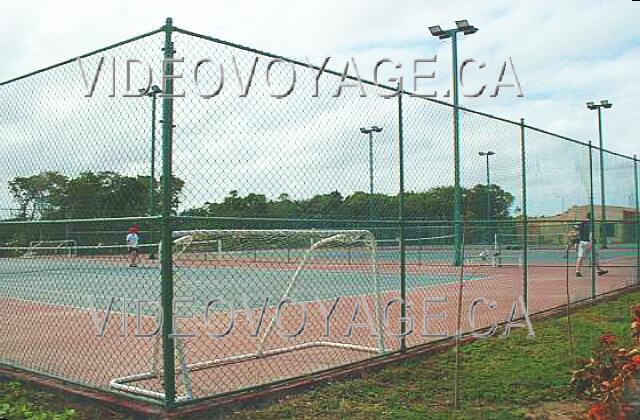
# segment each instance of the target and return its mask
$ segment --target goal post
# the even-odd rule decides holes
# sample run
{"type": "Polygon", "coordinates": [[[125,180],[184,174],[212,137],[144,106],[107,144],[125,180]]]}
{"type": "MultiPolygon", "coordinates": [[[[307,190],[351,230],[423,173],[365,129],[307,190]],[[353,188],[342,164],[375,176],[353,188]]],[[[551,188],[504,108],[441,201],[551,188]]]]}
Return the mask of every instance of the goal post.
{"type": "Polygon", "coordinates": [[[23,256],[25,258],[30,258],[36,256],[65,256],[72,257],[77,255],[77,241],[70,239],[65,239],[63,240],[51,240],[31,241],[27,250],[23,256]]]}
{"type": "MultiPolygon", "coordinates": [[[[332,351],[339,355],[327,356],[335,366],[345,363],[348,357],[339,357],[343,352],[376,355],[386,353],[382,296],[384,292],[376,267],[377,249],[375,236],[368,230],[267,230],[251,229],[225,230],[197,229],[173,231],[174,288],[186,287],[176,291],[175,296],[184,296],[186,291],[195,291],[188,285],[195,280],[191,270],[204,268],[210,281],[215,281],[218,269],[227,289],[232,287],[227,283],[232,279],[238,295],[249,290],[254,300],[254,310],[259,308],[258,295],[266,290],[273,293],[279,309],[283,302],[310,306],[312,313],[324,305],[329,306],[334,298],[339,297],[351,302],[363,302],[363,306],[371,305],[372,329],[376,332],[366,336],[362,333],[346,338],[336,335],[321,334],[319,329],[313,328],[289,341],[274,333],[279,326],[274,303],[269,304],[263,327],[252,341],[231,337],[220,355],[211,349],[208,357],[197,339],[174,337],[177,372],[176,377],[181,401],[193,398],[193,372],[240,363],[257,363],[270,357],[304,351],[332,351]],[[212,247],[219,254],[215,260],[206,261],[201,258],[200,252],[210,252],[212,247]],[[352,263],[355,254],[359,264],[352,263]],[[254,260],[254,253],[259,255],[259,261],[254,260]],[[201,250],[203,243],[207,251],[201,250]]],[[[137,386],[136,382],[163,376],[160,360],[160,340],[156,337],[152,354],[150,371],[111,380],[113,389],[161,399],[164,394],[137,386]]],[[[306,374],[322,369],[315,368],[299,373],[306,374]]]]}

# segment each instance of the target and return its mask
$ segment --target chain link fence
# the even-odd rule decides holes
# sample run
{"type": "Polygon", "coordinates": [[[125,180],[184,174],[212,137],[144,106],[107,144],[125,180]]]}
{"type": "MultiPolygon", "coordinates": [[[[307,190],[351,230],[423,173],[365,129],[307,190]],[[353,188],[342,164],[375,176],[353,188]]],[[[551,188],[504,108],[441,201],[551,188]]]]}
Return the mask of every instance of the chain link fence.
{"type": "Polygon", "coordinates": [[[413,96],[408,92],[324,70],[299,62],[176,28],[169,22],[158,30],[0,84],[0,139],[3,148],[0,183],[0,315],[3,319],[0,347],[0,363],[93,388],[171,405],[252,389],[335,369],[508,320],[515,305],[533,314],[638,284],[640,261],[637,160],[513,121],[413,96]],[[460,159],[455,160],[453,113],[460,112],[460,159]],[[461,215],[455,216],[455,166],[460,170],[461,215]]]}

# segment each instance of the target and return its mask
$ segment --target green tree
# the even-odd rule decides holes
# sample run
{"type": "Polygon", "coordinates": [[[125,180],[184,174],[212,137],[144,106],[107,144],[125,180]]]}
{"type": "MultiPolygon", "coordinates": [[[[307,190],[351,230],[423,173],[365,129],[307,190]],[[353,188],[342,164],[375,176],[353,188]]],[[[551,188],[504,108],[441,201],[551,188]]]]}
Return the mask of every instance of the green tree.
{"type": "Polygon", "coordinates": [[[268,215],[269,217],[282,218],[292,218],[296,217],[298,207],[296,202],[291,200],[289,194],[281,193],[275,202],[271,202],[267,203],[268,215]]]}
{"type": "Polygon", "coordinates": [[[313,196],[311,199],[303,201],[301,204],[301,209],[304,215],[308,217],[321,217],[326,218],[335,217],[341,215],[344,199],[341,193],[337,191],[326,194],[321,194],[313,196]]]}
{"type": "MultiPolygon", "coordinates": [[[[243,197],[238,190],[233,190],[220,202],[207,202],[203,206],[187,210],[181,214],[215,217],[262,217],[285,218],[337,218],[366,220],[369,216],[369,208],[373,200],[375,218],[397,218],[399,199],[397,195],[391,196],[379,193],[372,195],[359,191],[345,197],[339,191],[335,191],[325,194],[318,194],[308,199],[292,200],[288,194],[282,193],[274,200],[268,200],[264,194],[250,193],[243,197]]],[[[441,221],[451,221],[453,217],[454,186],[438,186],[423,192],[406,192],[405,197],[405,218],[441,221]]],[[[486,219],[487,209],[487,186],[477,185],[470,189],[463,189],[464,216],[468,220],[486,219]]],[[[514,196],[496,185],[492,185],[489,191],[491,200],[491,214],[493,220],[509,218],[509,212],[514,200],[514,196]]]]}
{"type": "Polygon", "coordinates": [[[510,209],[514,201],[514,196],[510,193],[505,191],[497,185],[493,184],[488,188],[483,184],[478,184],[465,192],[465,216],[470,219],[477,220],[486,219],[495,220],[506,219],[509,215],[510,209]],[[488,201],[490,204],[490,209],[488,209],[488,201]]]}
{"type": "Polygon", "coordinates": [[[17,177],[9,182],[9,190],[15,200],[18,204],[19,210],[18,218],[24,220],[31,220],[45,218],[59,210],[62,203],[60,201],[61,195],[65,189],[68,181],[67,177],[55,171],[47,171],[39,174],[26,177],[17,177]]]}
{"type": "Polygon", "coordinates": [[[144,215],[149,207],[148,199],[149,183],[148,177],[133,177],[123,176],[114,172],[106,171],[97,173],[89,172],[82,173],[78,176],[70,180],[64,193],[64,205],[60,217],[71,218],[86,218],[121,217],[144,215]]]}
{"type": "Polygon", "coordinates": [[[348,196],[344,199],[342,212],[345,217],[349,219],[366,217],[368,215],[370,195],[364,192],[357,191],[348,196]]]}
{"type": "MultiPolygon", "coordinates": [[[[18,204],[21,219],[50,219],[73,218],[77,219],[131,217],[148,215],[150,206],[149,200],[150,176],[126,176],[110,171],[97,172],[84,172],[72,178],[56,172],[46,172],[28,177],[17,177],[9,182],[9,189],[18,204]]],[[[175,177],[172,181],[171,203],[175,213],[179,205],[184,181],[175,177]]],[[[161,195],[157,185],[153,185],[156,190],[156,208],[159,208],[161,195]]]]}

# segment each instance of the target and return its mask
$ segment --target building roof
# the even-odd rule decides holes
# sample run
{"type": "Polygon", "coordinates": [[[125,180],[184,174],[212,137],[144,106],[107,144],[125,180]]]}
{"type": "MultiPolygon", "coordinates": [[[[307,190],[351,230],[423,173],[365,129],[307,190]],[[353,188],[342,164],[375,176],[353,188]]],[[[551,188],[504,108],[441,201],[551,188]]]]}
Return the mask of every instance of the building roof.
{"type": "MultiPolygon", "coordinates": [[[[546,220],[571,221],[581,219],[585,219],[590,211],[590,205],[583,205],[581,206],[573,206],[561,213],[551,216],[532,217],[531,219],[546,220]]],[[[626,206],[606,205],[606,218],[610,220],[617,220],[626,219],[630,217],[634,217],[637,214],[635,209],[626,206]]],[[[594,217],[598,219],[602,218],[602,206],[594,205],[593,207],[594,213],[594,217]]]]}

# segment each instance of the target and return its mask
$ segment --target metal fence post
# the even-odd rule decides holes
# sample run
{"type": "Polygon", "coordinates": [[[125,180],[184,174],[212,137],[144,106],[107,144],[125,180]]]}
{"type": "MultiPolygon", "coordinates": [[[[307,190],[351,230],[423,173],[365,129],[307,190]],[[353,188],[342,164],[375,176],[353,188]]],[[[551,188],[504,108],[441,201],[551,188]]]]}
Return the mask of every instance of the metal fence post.
{"type": "Polygon", "coordinates": [[[592,277],[591,297],[595,298],[597,294],[597,286],[595,256],[596,258],[595,235],[595,224],[594,201],[594,193],[593,170],[593,147],[591,141],[588,145],[589,149],[589,173],[590,195],[589,199],[590,203],[590,215],[591,247],[591,279],[592,277]]]}
{"type": "Polygon", "coordinates": [[[400,92],[398,96],[398,136],[399,158],[399,194],[398,198],[399,208],[399,235],[400,257],[401,318],[401,351],[406,351],[406,340],[405,336],[406,330],[406,264],[405,222],[404,217],[404,150],[403,127],[402,92],[399,87],[400,92]]]}
{"type": "Polygon", "coordinates": [[[163,92],[162,149],[161,230],[161,299],[163,315],[162,335],[165,405],[173,405],[176,399],[175,374],[175,351],[172,327],[173,327],[173,291],[172,232],[172,146],[173,124],[173,78],[173,65],[172,61],[174,54],[172,37],[173,27],[171,18],[167,18],[164,28],[165,35],[163,69],[163,92]]]}
{"type": "Polygon", "coordinates": [[[637,155],[633,155],[634,165],[634,190],[635,204],[636,216],[635,221],[636,251],[636,284],[640,283],[640,196],[639,198],[640,191],[640,187],[638,175],[638,162],[637,155]]]}
{"type": "Polygon", "coordinates": [[[522,186],[522,203],[523,225],[523,299],[527,308],[529,307],[528,298],[528,224],[527,201],[527,188],[526,165],[525,129],[525,121],[522,117],[520,121],[521,149],[521,164],[522,186]]]}

